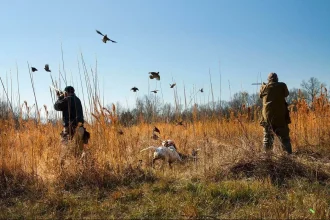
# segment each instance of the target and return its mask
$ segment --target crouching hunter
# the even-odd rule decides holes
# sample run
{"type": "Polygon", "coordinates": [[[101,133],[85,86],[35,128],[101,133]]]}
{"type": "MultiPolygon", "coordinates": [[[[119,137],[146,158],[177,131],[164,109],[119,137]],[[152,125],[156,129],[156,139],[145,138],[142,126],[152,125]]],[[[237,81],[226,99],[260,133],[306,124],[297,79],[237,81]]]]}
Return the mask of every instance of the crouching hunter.
{"type": "Polygon", "coordinates": [[[75,95],[75,89],[71,86],[67,86],[63,93],[59,91],[56,92],[58,99],[54,105],[55,111],[62,111],[63,129],[61,133],[61,139],[62,147],[60,157],[62,166],[64,162],[64,158],[69,151],[74,151],[73,152],[76,157],[81,155],[83,151],[84,142],[86,142],[85,138],[86,134],[85,128],[83,127],[84,123],[84,118],[82,106],[80,99],[75,95]]]}

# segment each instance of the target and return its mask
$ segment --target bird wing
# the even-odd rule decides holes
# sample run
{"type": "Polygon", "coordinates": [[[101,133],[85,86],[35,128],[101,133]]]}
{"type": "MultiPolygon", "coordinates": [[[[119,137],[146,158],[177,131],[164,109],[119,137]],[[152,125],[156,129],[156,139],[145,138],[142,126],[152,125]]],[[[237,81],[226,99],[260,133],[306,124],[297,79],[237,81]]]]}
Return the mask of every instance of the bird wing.
{"type": "Polygon", "coordinates": [[[97,33],[103,36],[104,36],[100,31],[96,30],[97,33]]]}
{"type": "Polygon", "coordinates": [[[116,43],[118,43],[116,41],[109,39],[111,42],[116,43]]]}

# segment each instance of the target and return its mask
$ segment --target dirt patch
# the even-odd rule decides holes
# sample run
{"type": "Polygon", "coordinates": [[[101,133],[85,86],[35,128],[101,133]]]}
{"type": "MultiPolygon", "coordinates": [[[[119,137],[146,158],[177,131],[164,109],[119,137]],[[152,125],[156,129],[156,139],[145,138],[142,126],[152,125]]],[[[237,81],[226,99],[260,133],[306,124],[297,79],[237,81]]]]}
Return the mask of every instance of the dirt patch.
{"type": "Polygon", "coordinates": [[[267,176],[271,178],[272,182],[278,184],[282,184],[291,179],[298,178],[305,178],[312,182],[316,181],[321,183],[330,182],[330,174],[323,169],[310,166],[297,161],[294,157],[285,155],[279,156],[274,155],[270,156],[264,155],[260,155],[252,158],[244,158],[240,160],[236,163],[229,167],[228,171],[228,175],[236,178],[244,176],[249,177],[263,178],[267,176]]]}

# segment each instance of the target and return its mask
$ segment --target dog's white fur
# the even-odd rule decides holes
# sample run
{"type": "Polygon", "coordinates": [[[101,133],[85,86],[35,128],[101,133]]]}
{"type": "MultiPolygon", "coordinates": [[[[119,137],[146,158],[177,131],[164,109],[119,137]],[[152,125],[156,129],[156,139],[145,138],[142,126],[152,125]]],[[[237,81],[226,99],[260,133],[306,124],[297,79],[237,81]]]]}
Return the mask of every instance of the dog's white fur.
{"type": "Polygon", "coordinates": [[[176,150],[175,147],[171,146],[168,147],[164,146],[154,147],[156,146],[150,146],[150,147],[143,149],[140,152],[151,149],[154,149],[153,162],[153,164],[156,160],[160,159],[169,163],[170,166],[170,168],[172,163],[178,161],[182,161],[182,160],[180,156],[176,150]]]}

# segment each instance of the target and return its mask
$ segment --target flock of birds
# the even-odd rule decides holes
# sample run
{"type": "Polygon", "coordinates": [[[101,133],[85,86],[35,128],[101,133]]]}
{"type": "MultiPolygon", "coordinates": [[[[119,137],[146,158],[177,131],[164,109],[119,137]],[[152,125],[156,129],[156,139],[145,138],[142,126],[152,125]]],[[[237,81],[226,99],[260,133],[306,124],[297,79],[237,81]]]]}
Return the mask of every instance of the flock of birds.
{"type": "MultiPolygon", "coordinates": [[[[95,31],[102,36],[103,36],[102,40],[104,43],[108,43],[106,42],[109,41],[113,43],[117,43],[117,42],[111,39],[107,36],[107,34],[104,35],[103,33],[97,30],[95,31]]],[[[160,76],[159,72],[149,72],[149,78],[152,79],[160,80],[160,76]]],[[[51,71],[49,67],[49,64],[45,64],[44,70],[48,72],[52,72],[51,71]]],[[[135,86],[131,88],[131,91],[136,92],[140,90],[135,86]]],[[[31,67],[31,71],[34,72],[38,71],[39,70],[35,67],[31,67]]],[[[174,88],[176,85],[176,83],[172,83],[171,85],[170,83],[170,88],[174,88]]],[[[149,92],[152,92],[156,94],[159,90],[153,90],[149,92]]],[[[203,88],[202,88],[198,90],[203,93],[203,88]]]]}
{"type": "MultiPolygon", "coordinates": [[[[116,41],[112,40],[109,38],[108,37],[106,33],[104,36],[104,34],[97,30],[96,31],[97,33],[103,36],[102,40],[105,44],[107,41],[111,41],[113,43],[117,43],[116,41]]],[[[159,72],[149,72],[149,78],[152,79],[160,80],[160,76],[159,72]]],[[[136,92],[140,90],[135,86],[131,88],[131,91],[136,92]]],[[[170,88],[174,88],[176,85],[176,83],[172,83],[174,84],[170,84],[170,88]]],[[[154,90],[150,91],[156,94],[159,90],[154,90]]],[[[203,88],[199,90],[199,91],[203,93],[203,88]]]]}
{"type": "MultiPolygon", "coordinates": [[[[51,71],[48,64],[46,64],[44,68],[46,70],[44,71],[50,72],[51,72],[51,71]]],[[[34,67],[31,67],[32,72],[34,72],[38,71],[38,69],[34,67]]]]}
{"type": "MultiPolygon", "coordinates": [[[[159,72],[149,72],[150,75],[149,76],[150,79],[153,79],[160,80],[160,76],[159,72]]],[[[140,91],[139,90],[138,88],[134,86],[135,87],[133,87],[130,89],[134,92],[140,91]]],[[[176,83],[172,83],[174,84],[170,84],[170,88],[174,88],[176,85],[176,83]]],[[[160,90],[152,90],[151,92],[155,93],[155,94],[160,90]]]]}

